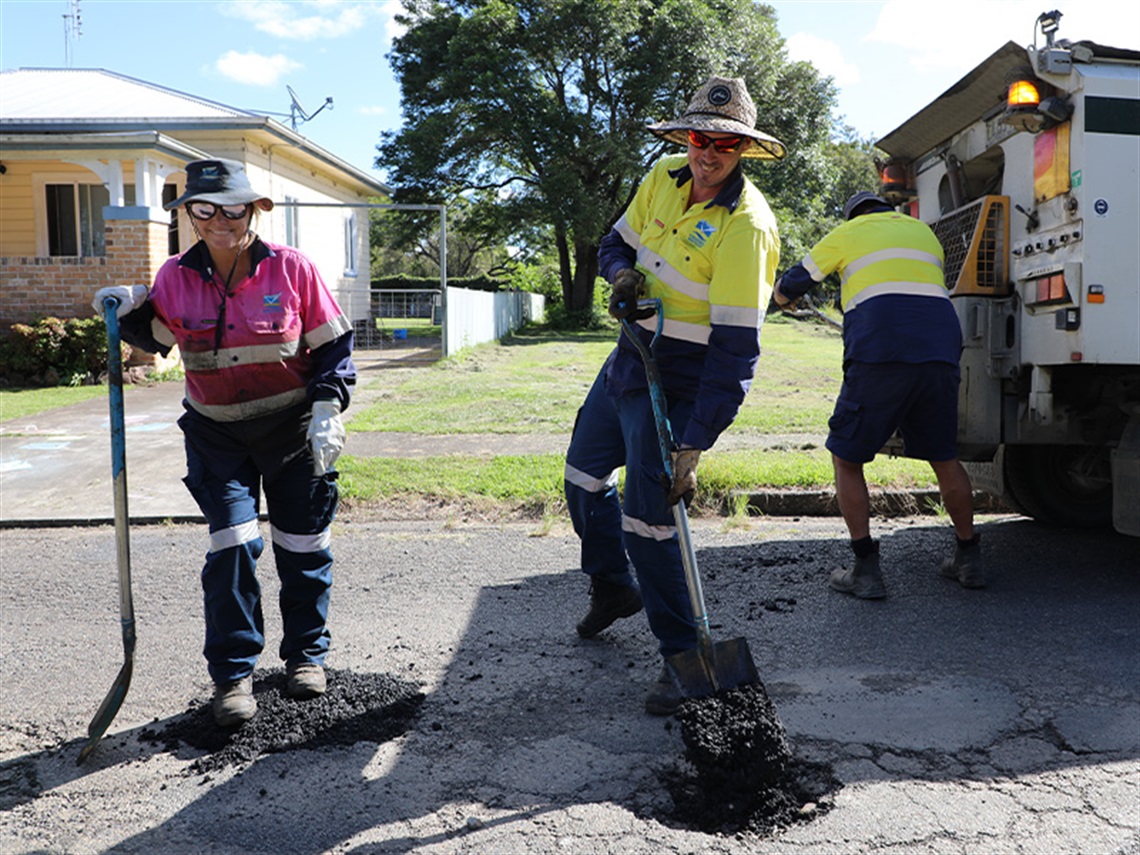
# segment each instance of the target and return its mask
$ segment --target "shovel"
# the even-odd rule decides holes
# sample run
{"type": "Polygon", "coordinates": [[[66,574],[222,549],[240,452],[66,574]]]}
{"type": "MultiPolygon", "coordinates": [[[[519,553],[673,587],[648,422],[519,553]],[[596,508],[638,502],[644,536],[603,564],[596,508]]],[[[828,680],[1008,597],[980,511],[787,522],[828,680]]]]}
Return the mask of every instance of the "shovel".
{"type": "MultiPolygon", "coordinates": [[[[685,578],[697,634],[698,647],[666,657],[665,666],[684,697],[700,699],[721,691],[761,682],[746,640],[742,637],[714,643],[711,636],[707,611],[690,532],[686,507],[683,499],[673,506],[685,578]]],[[[621,321],[624,332],[639,352],[644,363],[663,465],[667,479],[672,482],[672,453],[675,445],[667,414],[667,404],[653,350],[662,330],[663,318],[660,299],[638,300],[639,308],[653,308],[657,316],[657,329],[649,345],[643,343],[627,318],[621,321]]]]}
{"type": "Polygon", "coordinates": [[[131,588],[126,471],[122,363],[119,324],[117,314],[118,298],[108,296],[103,303],[108,339],[108,373],[110,412],[113,485],[121,623],[124,654],[124,662],[114,682],[88,726],[88,740],[79,754],[76,764],[80,764],[92,753],[122,705],[131,681],[136,640],[134,611],[131,588]]]}

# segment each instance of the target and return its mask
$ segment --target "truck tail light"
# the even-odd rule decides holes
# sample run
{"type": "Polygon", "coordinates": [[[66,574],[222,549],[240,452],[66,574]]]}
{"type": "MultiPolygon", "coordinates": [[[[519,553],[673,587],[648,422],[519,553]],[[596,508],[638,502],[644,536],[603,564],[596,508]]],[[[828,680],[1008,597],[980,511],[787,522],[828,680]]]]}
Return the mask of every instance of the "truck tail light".
{"type": "Polygon", "coordinates": [[[1033,304],[1051,304],[1071,302],[1071,298],[1067,289],[1063,273],[1055,273],[1034,280],[1026,294],[1026,302],[1033,304]]]}

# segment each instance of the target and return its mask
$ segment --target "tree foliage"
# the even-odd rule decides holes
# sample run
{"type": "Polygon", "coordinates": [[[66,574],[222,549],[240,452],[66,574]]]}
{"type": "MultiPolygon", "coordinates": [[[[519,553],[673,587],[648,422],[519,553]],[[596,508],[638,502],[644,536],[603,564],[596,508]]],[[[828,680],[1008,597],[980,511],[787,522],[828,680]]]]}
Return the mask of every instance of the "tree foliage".
{"type": "Polygon", "coordinates": [[[472,224],[514,246],[553,245],[566,309],[576,310],[590,307],[597,273],[597,244],[628,204],[642,176],[668,146],[644,130],[646,123],[679,116],[696,88],[712,73],[743,77],[758,108],[758,126],[786,143],[790,156],[777,163],[745,164],[776,209],[798,217],[817,214],[810,203],[829,186],[830,174],[825,151],[835,99],[834,87],[808,64],[788,62],[771,6],[737,0],[407,0],[400,22],[408,29],[395,42],[390,59],[400,84],[404,123],[400,131],[384,133],[376,166],[387,170],[399,203],[469,201],[472,224]]]}

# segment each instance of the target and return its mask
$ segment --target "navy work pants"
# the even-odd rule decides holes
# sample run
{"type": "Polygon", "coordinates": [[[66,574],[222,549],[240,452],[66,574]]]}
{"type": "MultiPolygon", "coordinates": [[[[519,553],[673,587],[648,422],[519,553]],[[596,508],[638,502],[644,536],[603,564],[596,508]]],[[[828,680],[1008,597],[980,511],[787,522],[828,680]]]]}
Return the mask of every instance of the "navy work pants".
{"type": "MultiPolygon", "coordinates": [[[[685,580],[677,531],[663,482],[664,468],[649,394],[643,391],[612,399],[604,390],[604,367],[579,411],[566,458],[565,493],[574,528],[580,538],[582,571],[618,584],[632,584],[630,565],[635,571],[650,628],[658,640],[663,657],[696,647],[696,631],[685,580]],[[618,498],[617,470],[625,466],[624,501],[618,498]]],[[[692,412],[692,401],[670,401],[668,418],[675,435],[681,435],[692,412]]]]}
{"type": "Polygon", "coordinates": [[[337,507],[336,475],[316,476],[313,470],[313,460],[306,444],[294,448],[264,474],[253,454],[236,462],[231,451],[220,456],[225,465],[188,441],[186,484],[209,524],[210,545],[202,572],[206,627],[204,653],[212,680],[219,685],[250,675],[265,644],[260,585],[255,570],[264,545],[258,523],[261,489],[266,495],[277,572],[280,580],[279,607],[284,625],[280,652],[281,660],[323,662],[331,640],[327,625],[333,563],[329,528],[337,507]]]}

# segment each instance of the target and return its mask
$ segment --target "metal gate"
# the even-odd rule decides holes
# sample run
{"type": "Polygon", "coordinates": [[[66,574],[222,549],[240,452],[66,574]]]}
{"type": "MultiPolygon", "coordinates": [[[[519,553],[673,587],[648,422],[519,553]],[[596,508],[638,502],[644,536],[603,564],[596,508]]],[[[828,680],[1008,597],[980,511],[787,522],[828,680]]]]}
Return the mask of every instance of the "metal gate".
{"type": "Polygon", "coordinates": [[[446,356],[446,209],[443,205],[360,204],[306,202],[287,196],[279,205],[284,215],[276,213],[269,229],[279,232],[270,237],[299,248],[317,265],[354,328],[356,357],[371,362],[431,362],[446,356]],[[369,259],[368,212],[373,209],[435,211],[440,217],[440,280],[438,288],[427,290],[383,290],[370,288],[369,259]]]}

